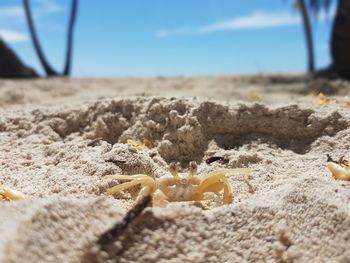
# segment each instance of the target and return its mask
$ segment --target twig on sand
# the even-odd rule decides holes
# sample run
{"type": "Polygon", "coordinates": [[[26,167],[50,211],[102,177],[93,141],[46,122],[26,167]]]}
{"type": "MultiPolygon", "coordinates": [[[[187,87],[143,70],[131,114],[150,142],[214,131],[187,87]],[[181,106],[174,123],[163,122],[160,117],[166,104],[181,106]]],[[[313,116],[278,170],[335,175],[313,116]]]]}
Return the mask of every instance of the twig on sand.
{"type": "Polygon", "coordinates": [[[151,197],[150,196],[146,196],[141,200],[129,211],[127,213],[121,222],[119,222],[116,224],[109,230],[102,234],[98,240],[98,244],[101,246],[107,245],[116,240],[127,228],[129,224],[135,220],[150,203],[151,199],[151,197]]]}

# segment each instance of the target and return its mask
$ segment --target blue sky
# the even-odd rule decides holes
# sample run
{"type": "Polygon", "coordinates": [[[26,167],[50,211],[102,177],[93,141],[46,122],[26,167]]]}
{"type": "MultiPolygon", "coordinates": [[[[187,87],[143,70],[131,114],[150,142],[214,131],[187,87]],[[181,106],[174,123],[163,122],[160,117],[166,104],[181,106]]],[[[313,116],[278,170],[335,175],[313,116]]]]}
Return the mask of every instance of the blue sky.
{"type": "MultiPolygon", "coordinates": [[[[292,8],[292,0],[252,0],[248,1],[228,0],[93,0],[80,0],[75,36],[73,64],[73,77],[146,76],[261,73],[274,72],[303,72],[306,67],[304,36],[299,13],[292,8]]],[[[61,71],[64,57],[66,27],[70,9],[70,0],[31,0],[36,24],[45,53],[55,68],[61,71]]],[[[0,0],[0,34],[27,64],[42,72],[29,37],[20,0],[0,0]]],[[[313,26],[317,67],[326,66],[329,62],[329,49],[328,45],[334,11],[334,6],[328,16],[320,14],[313,26]]]]}

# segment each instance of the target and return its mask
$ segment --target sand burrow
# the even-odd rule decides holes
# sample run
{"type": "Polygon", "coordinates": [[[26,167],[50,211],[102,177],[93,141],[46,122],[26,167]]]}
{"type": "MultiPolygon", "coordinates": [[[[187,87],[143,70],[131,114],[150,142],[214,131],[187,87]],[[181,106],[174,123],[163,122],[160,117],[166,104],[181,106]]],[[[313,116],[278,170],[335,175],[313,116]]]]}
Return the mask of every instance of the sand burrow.
{"type": "Polygon", "coordinates": [[[194,161],[201,162],[210,143],[214,142],[219,148],[226,150],[237,148],[254,142],[265,143],[275,148],[288,149],[299,154],[303,154],[309,151],[311,143],[323,136],[333,136],[338,132],[347,128],[348,124],[337,111],[326,114],[317,113],[313,110],[293,105],[272,109],[260,104],[240,104],[229,106],[213,102],[201,102],[176,99],[159,99],[147,99],[110,101],[99,102],[85,109],[67,111],[52,115],[45,118],[45,122],[49,123],[50,127],[63,139],[73,133],[77,133],[88,139],[94,139],[99,138],[111,144],[118,143],[125,143],[128,138],[142,141],[145,137],[149,140],[163,159],[167,162],[176,161],[185,162],[194,161]]]}

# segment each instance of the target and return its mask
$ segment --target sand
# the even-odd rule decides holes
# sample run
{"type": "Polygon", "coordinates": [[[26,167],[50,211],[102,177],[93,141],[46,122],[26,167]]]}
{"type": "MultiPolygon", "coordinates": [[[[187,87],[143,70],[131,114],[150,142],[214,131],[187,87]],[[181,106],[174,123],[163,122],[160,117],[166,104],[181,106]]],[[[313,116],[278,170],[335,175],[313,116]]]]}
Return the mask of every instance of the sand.
{"type": "Polygon", "coordinates": [[[0,183],[27,195],[27,200],[0,203],[0,262],[289,262],[350,262],[350,182],[334,180],[325,167],[327,153],[336,159],[344,155],[350,158],[350,110],[347,104],[350,84],[342,81],[311,81],[301,76],[275,76],[234,77],[230,76],[203,77],[98,79],[58,79],[27,81],[0,81],[0,183]],[[145,173],[155,178],[167,174],[167,165],[174,161],[180,163],[183,171],[187,171],[189,162],[198,162],[198,174],[203,175],[216,169],[249,167],[252,171],[250,175],[227,175],[235,196],[232,204],[205,209],[191,202],[173,202],[165,208],[147,208],[107,247],[96,246],[100,236],[123,219],[134,203],[129,192],[112,199],[103,194],[111,184],[102,180],[104,175],[145,173]],[[153,144],[142,152],[131,151],[126,142],[129,138],[137,140],[147,139],[153,144]],[[329,104],[322,104],[310,91],[327,93],[329,104]],[[221,161],[207,162],[213,156],[221,157],[221,161]]]}

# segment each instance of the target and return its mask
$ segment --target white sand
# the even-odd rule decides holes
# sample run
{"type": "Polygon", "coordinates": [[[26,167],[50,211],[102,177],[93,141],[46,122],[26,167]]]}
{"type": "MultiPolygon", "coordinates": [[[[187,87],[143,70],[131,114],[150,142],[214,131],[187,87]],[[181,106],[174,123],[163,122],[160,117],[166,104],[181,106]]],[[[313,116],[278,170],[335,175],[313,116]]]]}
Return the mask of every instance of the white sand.
{"type": "Polygon", "coordinates": [[[0,203],[0,262],[229,262],[350,262],[350,182],[334,180],[325,167],[326,154],[330,154],[336,159],[343,155],[350,157],[350,110],[345,104],[350,85],[343,82],[303,82],[300,77],[208,77],[100,80],[78,80],[0,81],[0,184],[24,192],[29,200],[0,203]],[[243,175],[230,175],[229,179],[234,192],[234,204],[205,210],[188,203],[173,203],[166,208],[147,208],[106,251],[97,251],[95,245],[100,235],[120,221],[133,203],[128,193],[118,199],[108,198],[102,195],[109,185],[101,180],[104,175],[146,173],[155,178],[166,173],[167,162],[180,161],[185,171],[189,161],[197,161],[200,175],[219,168],[249,167],[253,170],[248,183],[243,175]],[[137,139],[148,138],[155,147],[142,153],[131,152],[125,143],[128,138],[137,139]],[[328,106],[319,105],[315,97],[306,95],[311,88],[317,91],[338,92],[328,106]],[[226,163],[214,162],[208,165],[205,161],[212,156],[225,157],[226,163]]]}

